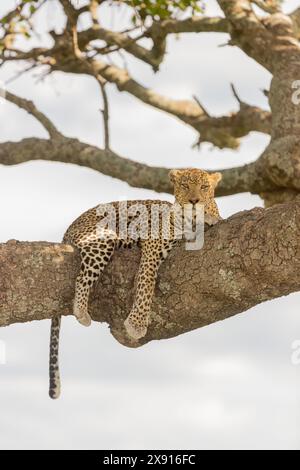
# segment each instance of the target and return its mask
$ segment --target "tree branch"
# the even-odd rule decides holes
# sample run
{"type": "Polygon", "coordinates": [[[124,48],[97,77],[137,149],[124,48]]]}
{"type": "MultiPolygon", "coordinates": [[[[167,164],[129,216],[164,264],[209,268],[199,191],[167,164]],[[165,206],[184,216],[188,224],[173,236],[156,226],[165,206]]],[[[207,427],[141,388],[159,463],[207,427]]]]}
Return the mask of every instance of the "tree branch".
{"type": "Polygon", "coordinates": [[[103,119],[104,139],[104,146],[105,150],[109,150],[110,148],[110,138],[109,117],[109,103],[107,93],[105,88],[107,83],[101,78],[103,77],[98,77],[98,82],[100,87],[103,104],[103,108],[101,110],[102,115],[103,119]]]}
{"type": "Polygon", "coordinates": [[[298,57],[300,53],[300,46],[294,35],[292,21],[290,17],[282,13],[277,8],[277,12],[264,18],[260,18],[254,13],[251,3],[258,3],[268,9],[275,5],[276,0],[268,0],[256,2],[248,0],[217,0],[230,24],[231,45],[236,45],[241,48],[244,52],[273,73],[278,72],[278,63],[283,68],[283,62],[286,55],[293,54],[298,57]]]}
{"type": "Polygon", "coordinates": [[[245,53],[256,60],[269,70],[272,70],[272,63],[269,50],[265,50],[271,39],[271,35],[266,29],[252,10],[251,1],[245,0],[218,0],[218,2],[230,24],[230,32],[231,40],[230,44],[239,46],[245,53]]]}
{"type": "MultiPolygon", "coordinates": [[[[78,43],[80,50],[84,50],[92,40],[102,40],[106,42],[107,46],[111,46],[113,45],[126,51],[137,58],[151,65],[157,71],[164,55],[164,49],[159,56],[155,51],[149,50],[136,43],[139,38],[133,38],[124,33],[109,30],[101,27],[97,19],[96,12],[97,2],[94,6],[91,1],[90,7],[86,6],[84,11],[90,11],[93,23],[92,27],[79,33],[78,34],[78,43]]],[[[76,24],[81,11],[74,8],[68,0],[60,0],[67,18],[67,24],[66,29],[70,31],[76,24]]]]}
{"type": "Polygon", "coordinates": [[[92,28],[84,31],[79,34],[79,41],[84,47],[93,40],[98,39],[104,40],[109,45],[114,45],[126,51],[137,58],[152,66],[156,72],[164,57],[166,49],[166,35],[173,34],[193,32],[214,32],[225,33],[229,31],[227,19],[216,17],[193,16],[184,20],[169,19],[159,22],[154,22],[140,37],[136,38],[131,37],[126,34],[108,30],[104,28],[94,24],[92,28]],[[142,37],[148,37],[152,39],[153,43],[152,49],[146,49],[136,42],[142,37]]]}
{"type": "Polygon", "coordinates": [[[1,95],[8,101],[14,104],[20,108],[23,109],[38,120],[42,126],[46,129],[50,137],[53,139],[61,138],[62,134],[58,131],[54,124],[40,111],[36,107],[33,102],[13,94],[5,90],[0,90],[1,95]]]}
{"type": "Polygon", "coordinates": [[[271,113],[257,107],[244,104],[238,112],[231,113],[227,116],[214,117],[209,115],[202,105],[194,100],[178,100],[166,97],[142,85],[133,79],[127,71],[118,67],[96,59],[93,60],[81,59],[77,57],[72,60],[72,58],[65,62],[65,54],[56,52],[55,59],[48,59],[50,70],[74,73],[83,73],[94,76],[99,82],[99,76],[106,81],[115,84],[120,92],[127,92],[144,103],[170,114],[176,117],[193,128],[200,134],[199,143],[208,142],[219,148],[231,148],[235,149],[239,147],[240,143],[239,139],[254,131],[270,134],[271,129],[271,113]]]}
{"type": "MultiPolygon", "coordinates": [[[[147,104],[151,106],[166,112],[178,118],[199,132],[200,136],[200,142],[209,142],[220,148],[238,148],[239,144],[239,138],[247,135],[252,131],[256,131],[269,134],[271,130],[271,113],[257,107],[244,104],[237,113],[232,113],[228,116],[214,117],[209,116],[204,108],[198,102],[186,100],[177,100],[163,96],[143,86],[139,83],[131,78],[128,72],[115,66],[106,64],[105,62],[97,60],[91,63],[95,76],[100,75],[108,81],[115,84],[120,92],[125,91],[147,104]]],[[[88,67],[84,73],[91,73],[88,67]]]]}
{"type": "Polygon", "coordinates": [[[146,30],[145,35],[150,37],[153,39],[158,38],[164,35],[172,34],[187,33],[191,32],[192,33],[208,32],[225,33],[229,33],[229,24],[226,18],[218,17],[195,16],[183,20],[169,19],[160,22],[156,22],[151,25],[151,27],[146,30]]]}
{"type": "MultiPolygon", "coordinates": [[[[156,167],[150,167],[119,156],[111,150],[107,148],[103,150],[97,147],[83,143],[77,139],[66,137],[60,133],[48,118],[35,108],[34,104],[7,92],[6,98],[29,112],[43,124],[50,134],[50,140],[34,138],[24,139],[20,142],[5,142],[0,145],[0,164],[12,165],[38,159],[76,164],[88,167],[107,175],[123,180],[132,186],[150,189],[160,192],[172,192],[172,187],[169,181],[168,174],[169,169],[156,167]]],[[[217,189],[217,196],[221,196],[245,192],[262,193],[284,189],[300,190],[298,165],[295,165],[299,157],[298,137],[289,136],[285,139],[274,139],[256,162],[236,168],[221,170],[223,178],[217,189]],[[281,166],[284,158],[284,172],[281,166]]],[[[248,106],[237,97],[241,108],[247,111],[248,106]]]]}
{"type": "MultiPolygon", "coordinates": [[[[30,161],[41,160],[74,164],[90,168],[101,173],[127,182],[130,186],[152,190],[157,192],[172,193],[173,189],[168,176],[170,169],[161,167],[152,167],[120,156],[111,150],[106,150],[78,141],[80,140],[64,137],[56,141],[36,138],[28,138],[18,142],[8,142],[0,143],[0,165],[15,165],[30,161]]],[[[222,196],[246,192],[260,193],[260,192],[276,190],[278,186],[269,181],[255,163],[231,169],[220,170],[223,176],[222,181],[218,184],[216,195],[222,196]]]]}
{"type": "Polygon", "coordinates": [[[24,139],[19,142],[10,142],[0,143],[0,164],[7,165],[14,165],[23,163],[29,161],[41,160],[74,164],[92,169],[101,173],[121,180],[127,182],[130,186],[153,190],[159,192],[171,192],[172,188],[168,178],[168,168],[152,167],[136,162],[120,156],[111,150],[106,150],[81,142],[77,139],[63,137],[65,138],[55,141],[36,138],[30,138],[24,139]]]}
{"type": "MultiPolygon", "coordinates": [[[[278,205],[268,210],[258,209],[242,212],[218,224],[206,232],[204,249],[197,251],[186,251],[183,244],[173,250],[160,270],[153,306],[152,320],[146,337],[141,340],[140,345],[155,339],[169,338],[229,317],[245,311],[259,303],[292,293],[300,290],[300,201],[298,197],[295,201],[284,205],[278,205]]],[[[12,241],[0,246],[0,325],[46,319],[58,314],[66,315],[71,314],[75,278],[80,266],[78,255],[71,246],[41,242],[37,243],[20,243],[12,241]]],[[[120,250],[115,256],[93,293],[90,304],[90,311],[94,320],[109,322],[112,333],[118,341],[128,346],[135,346],[124,332],[123,324],[132,304],[134,280],[139,260],[139,249],[129,250],[120,250]]]]}
{"type": "MultiPolygon", "coordinates": [[[[133,38],[123,33],[108,30],[95,24],[93,27],[78,34],[78,40],[81,48],[86,48],[91,41],[98,40],[102,40],[106,42],[107,46],[116,46],[132,55],[138,59],[152,66],[156,72],[164,56],[165,49],[161,49],[160,54],[157,54],[157,43],[156,45],[156,49],[149,50],[137,43],[138,38],[133,38]]],[[[92,50],[94,47],[90,46],[92,50]]]]}
{"type": "MultiPolygon", "coordinates": [[[[115,84],[119,91],[125,91],[145,103],[173,115],[196,130],[200,136],[197,142],[197,146],[204,142],[209,142],[222,149],[227,148],[235,149],[239,147],[241,138],[247,135],[252,131],[256,131],[269,134],[271,127],[271,113],[249,105],[241,107],[239,112],[219,117],[214,117],[207,114],[202,106],[192,100],[177,100],[163,96],[137,82],[129,75],[128,71],[107,63],[97,58],[88,58],[86,47],[93,39],[104,39],[108,45],[115,45],[134,55],[140,59],[145,60],[144,54],[154,54],[152,52],[139,46],[134,40],[125,34],[106,30],[98,24],[87,30],[77,33],[76,24],[78,17],[78,11],[72,6],[68,0],[61,1],[68,19],[68,27],[66,31],[58,35],[53,32],[51,34],[55,44],[52,48],[46,51],[42,49],[34,49],[32,58],[29,52],[16,51],[3,60],[32,59],[37,65],[48,64],[50,71],[60,71],[74,73],[84,73],[94,76],[97,80],[99,75],[105,80],[115,84]],[[70,35],[73,35],[73,41],[70,41],[70,35]],[[78,47],[71,47],[73,42],[78,47]]],[[[145,36],[151,37],[156,48],[163,43],[166,35],[170,33],[192,31],[207,31],[212,30],[222,32],[232,31],[228,19],[220,18],[194,17],[180,21],[170,19],[155,23],[145,32],[145,36]]]]}
{"type": "Polygon", "coordinates": [[[67,18],[67,30],[68,28],[70,32],[72,28],[72,27],[77,25],[77,22],[80,15],[84,12],[89,11],[88,5],[85,6],[78,9],[75,8],[70,0],[58,0],[61,5],[67,18]]]}

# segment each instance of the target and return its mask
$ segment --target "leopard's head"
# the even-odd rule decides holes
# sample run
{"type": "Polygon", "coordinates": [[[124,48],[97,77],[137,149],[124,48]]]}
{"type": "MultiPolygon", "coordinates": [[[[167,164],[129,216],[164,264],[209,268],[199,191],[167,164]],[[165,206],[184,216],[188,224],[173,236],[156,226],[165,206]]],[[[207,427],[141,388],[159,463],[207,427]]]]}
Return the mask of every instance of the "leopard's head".
{"type": "Polygon", "coordinates": [[[183,206],[186,204],[193,204],[194,207],[197,204],[207,205],[210,201],[214,199],[214,195],[215,189],[222,176],[220,173],[209,173],[203,170],[190,168],[185,169],[171,170],[169,174],[170,179],[174,186],[174,195],[177,203],[183,206]]]}

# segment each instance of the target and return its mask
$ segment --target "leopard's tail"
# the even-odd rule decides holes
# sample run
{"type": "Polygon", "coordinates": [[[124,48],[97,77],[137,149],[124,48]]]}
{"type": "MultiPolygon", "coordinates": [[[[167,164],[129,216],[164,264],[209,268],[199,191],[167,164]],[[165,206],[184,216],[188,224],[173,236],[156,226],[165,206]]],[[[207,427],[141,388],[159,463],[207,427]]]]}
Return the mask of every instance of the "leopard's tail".
{"type": "Polygon", "coordinates": [[[59,367],[59,340],[61,321],[61,317],[57,316],[52,319],[51,324],[50,347],[49,370],[49,394],[50,398],[55,399],[59,398],[61,389],[59,367]]]}

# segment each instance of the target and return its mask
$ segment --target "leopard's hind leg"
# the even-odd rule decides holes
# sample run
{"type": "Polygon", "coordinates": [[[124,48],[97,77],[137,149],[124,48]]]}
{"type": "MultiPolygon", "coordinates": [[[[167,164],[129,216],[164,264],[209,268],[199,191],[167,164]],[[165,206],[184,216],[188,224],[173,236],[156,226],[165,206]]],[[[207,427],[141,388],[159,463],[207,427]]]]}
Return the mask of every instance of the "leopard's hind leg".
{"type": "Polygon", "coordinates": [[[111,259],[116,246],[116,240],[110,236],[107,239],[103,238],[97,240],[81,242],[78,247],[80,252],[81,260],[81,265],[80,272],[76,280],[74,307],[74,314],[77,319],[82,325],[87,326],[91,325],[91,318],[88,312],[88,302],[91,289],[100,276],[111,259]]]}

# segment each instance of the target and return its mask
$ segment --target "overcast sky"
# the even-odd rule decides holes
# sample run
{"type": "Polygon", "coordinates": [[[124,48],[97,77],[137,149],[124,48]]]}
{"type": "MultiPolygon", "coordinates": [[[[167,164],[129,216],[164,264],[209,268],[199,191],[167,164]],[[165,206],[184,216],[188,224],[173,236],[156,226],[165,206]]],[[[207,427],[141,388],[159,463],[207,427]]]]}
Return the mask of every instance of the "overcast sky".
{"type": "MultiPolygon", "coordinates": [[[[54,402],[48,399],[48,365],[49,321],[11,326],[0,330],[0,340],[6,343],[7,365],[0,365],[0,449],[7,449],[119,449],[155,448],[238,449],[300,449],[300,368],[291,364],[292,342],[300,338],[299,293],[255,307],[243,314],[173,339],[151,343],[138,350],[125,349],[114,340],[105,324],[94,324],[88,329],[82,328],[72,317],[63,319],[61,345],[62,397],[54,402]]],[[[0,243],[10,239],[60,241],[67,226],[83,211],[101,202],[122,198],[173,198],[130,187],[126,184],[87,169],[65,164],[45,162],[32,162],[13,167],[0,167],[1,230],[0,243]]],[[[130,71],[140,82],[168,96],[187,99],[196,94],[210,112],[217,115],[237,108],[230,89],[230,82],[234,83],[242,99],[266,108],[266,99],[261,90],[269,87],[271,75],[236,48],[218,47],[226,42],[226,35],[208,34],[191,35],[168,39],[168,53],[159,73],[154,75],[149,66],[128,59],[130,71]]],[[[190,149],[196,138],[195,132],[170,116],[146,106],[129,95],[119,93],[111,85],[108,90],[111,106],[112,148],[121,155],[149,164],[172,167],[189,166],[213,169],[235,166],[255,160],[268,142],[268,137],[255,133],[244,139],[239,152],[211,149],[211,145],[204,145],[200,152],[190,149]]],[[[102,128],[99,110],[101,103],[97,86],[91,78],[57,73],[41,81],[35,72],[9,84],[10,90],[34,101],[65,134],[96,145],[102,145],[102,128]]],[[[39,123],[11,104],[0,102],[0,141],[19,140],[26,136],[47,136],[39,123]]],[[[217,199],[223,217],[262,204],[258,197],[247,194],[217,199]]],[[[45,29],[60,28],[62,18],[55,0],[49,0],[38,21],[42,42],[45,29]]],[[[102,13],[106,26],[116,28],[126,20],[126,13],[106,11],[102,13]]],[[[0,70],[0,79],[4,82],[21,69],[15,63],[0,70]]],[[[208,0],[207,14],[219,13],[215,0],[208,0]]],[[[300,0],[284,1],[288,13],[300,5],[300,0]]],[[[0,16],[15,4],[15,0],[0,3],[0,16]]]]}

